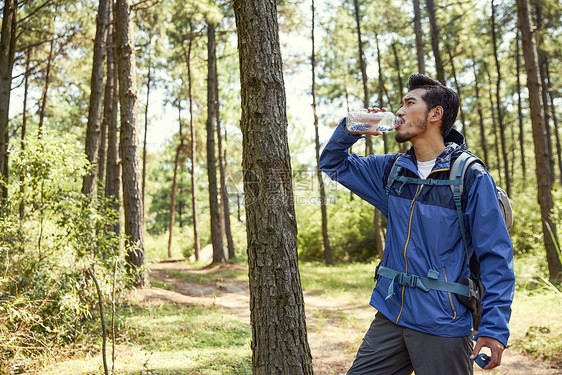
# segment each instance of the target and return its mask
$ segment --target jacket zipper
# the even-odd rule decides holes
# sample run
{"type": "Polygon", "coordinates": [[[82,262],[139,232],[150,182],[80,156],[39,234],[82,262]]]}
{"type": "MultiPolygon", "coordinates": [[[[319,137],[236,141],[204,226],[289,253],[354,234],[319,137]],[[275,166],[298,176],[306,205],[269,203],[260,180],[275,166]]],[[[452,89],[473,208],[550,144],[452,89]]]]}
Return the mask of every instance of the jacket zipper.
{"type": "MultiPolygon", "coordinates": [[[[416,193],[410,205],[411,209],[409,220],[409,225],[407,238],[404,250],[405,269],[405,273],[409,272],[408,271],[408,264],[407,260],[406,253],[410,238],[411,232],[411,226],[414,209],[415,205],[415,201],[417,197],[421,191],[423,185],[418,185],[416,193]]],[[[396,324],[397,324],[401,316],[403,310],[404,302],[404,298],[405,286],[402,286],[401,299],[401,308],[396,320],[396,324]]]]}
{"type": "MultiPolygon", "coordinates": [[[[406,253],[410,238],[411,232],[411,225],[415,204],[416,199],[424,185],[418,185],[416,193],[410,205],[411,210],[410,214],[409,223],[408,233],[406,243],[404,249],[405,273],[409,272],[408,271],[408,264],[407,260],[406,253]]],[[[401,308],[395,323],[396,323],[397,325],[403,311],[405,286],[402,286],[401,297],[401,308]]],[[[428,176],[435,172],[448,170],[451,168],[446,168],[442,169],[432,170],[428,176]]],[[[456,311],[454,311],[455,316],[453,319],[454,320],[456,316],[456,311]]],[[[452,303],[452,296],[451,298],[451,305],[452,303]]],[[[454,305],[452,309],[454,310],[454,305]]]]}
{"type": "MultiPolygon", "coordinates": [[[[455,320],[457,315],[455,307],[453,301],[451,293],[450,292],[448,293],[453,313],[453,317],[452,320],[455,320]]],[[[444,266],[443,268],[443,272],[445,277],[445,281],[448,281],[446,271],[444,266]]]]}

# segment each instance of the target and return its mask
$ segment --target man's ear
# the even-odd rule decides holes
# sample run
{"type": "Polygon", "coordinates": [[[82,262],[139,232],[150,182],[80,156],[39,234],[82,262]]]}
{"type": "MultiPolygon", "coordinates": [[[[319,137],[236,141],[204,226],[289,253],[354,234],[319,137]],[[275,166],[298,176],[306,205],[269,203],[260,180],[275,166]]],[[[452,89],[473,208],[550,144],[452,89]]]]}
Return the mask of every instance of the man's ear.
{"type": "Polygon", "coordinates": [[[443,107],[441,106],[437,106],[433,108],[432,108],[430,112],[429,120],[432,121],[437,121],[442,120],[444,113],[443,107]]]}

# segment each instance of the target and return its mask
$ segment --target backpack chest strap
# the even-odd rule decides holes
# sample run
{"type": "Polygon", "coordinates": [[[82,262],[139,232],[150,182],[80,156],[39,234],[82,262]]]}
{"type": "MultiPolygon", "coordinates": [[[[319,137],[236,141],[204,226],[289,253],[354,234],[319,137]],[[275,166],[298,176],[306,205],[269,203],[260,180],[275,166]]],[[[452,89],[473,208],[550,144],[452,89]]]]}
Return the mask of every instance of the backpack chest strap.
{"type": "Polygon", "coordinates": [[[385,300],[392,298],[395,294],[394,286],[397,284],[414,288],[418,288],[427,293],[430,289],[453,293],[463,296],[470,297],[471,294],[469,286],[458,283],[445,281],[437,279],[439,272],[432,270],[428,271],[427,277],[408,274],[404,272],[400,272],[384,266],[380,265],[377,269],[375,278],[382,276],[391,280],[385,300]]]}

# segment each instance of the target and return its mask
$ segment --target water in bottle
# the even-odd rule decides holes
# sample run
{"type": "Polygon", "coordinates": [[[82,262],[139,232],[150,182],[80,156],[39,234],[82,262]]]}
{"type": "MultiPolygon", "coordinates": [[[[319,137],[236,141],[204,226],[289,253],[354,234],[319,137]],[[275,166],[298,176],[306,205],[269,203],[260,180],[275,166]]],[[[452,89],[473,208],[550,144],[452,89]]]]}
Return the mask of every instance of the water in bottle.
{"type": "Polygon", "coordinates": [[[351,132],[377,131],[384,132],[389,132],[395,129],[397,125],[397,118],[392,112],[370,112],[364,108],[360,110],[351,112],[347,115],[346,122],[346,129],[351,132]]]}

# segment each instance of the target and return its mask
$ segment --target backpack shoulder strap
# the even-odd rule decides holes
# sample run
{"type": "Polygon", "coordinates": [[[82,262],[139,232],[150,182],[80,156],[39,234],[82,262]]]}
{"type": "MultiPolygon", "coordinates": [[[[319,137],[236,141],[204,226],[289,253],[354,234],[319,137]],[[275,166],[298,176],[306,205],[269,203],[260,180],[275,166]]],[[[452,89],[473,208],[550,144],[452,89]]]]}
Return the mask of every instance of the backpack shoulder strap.
{"type": "Polygon", "coordinates": [[[390,171],[387,179],[387,183],[385,189],[387,199],[390,193],[390,188],[392,185],[394,181],[401,171],[402,167],[397,165],[398,160],[400,159],[401,155],[398,155],[394,161],[390,171]]]}
{"type": "Polygon", "coordinates": [[[464,178],[466,171],[472,162],[476,161],[480,161],[480,159],[466,151],[463,151],[455,161],[452,166],[450,172],[450,180],[454,180],[456,182],[450,185],[453,194],[453,198],[458,216],[465,253],[467,258],[467,262],[470,260],[466,236],[462,209],[461,198],[463,190],[464,178]]]}
{"type": "MultiPolygon", "coordinates": [[[[479,158],[472,154],[466,151],[463,151],[460,156],[456,159],[451,168],[450,173],[450,180],[460,180],[460,184],[458,186],[459,190],[459,194],[463,194],[463,185],[464,177],[468,168],[473,162],[477,161],[483,164],[479,158]]],[[[451,185],[451,189],[454,195],[455,193],[454,185],[451,185]]]]}

